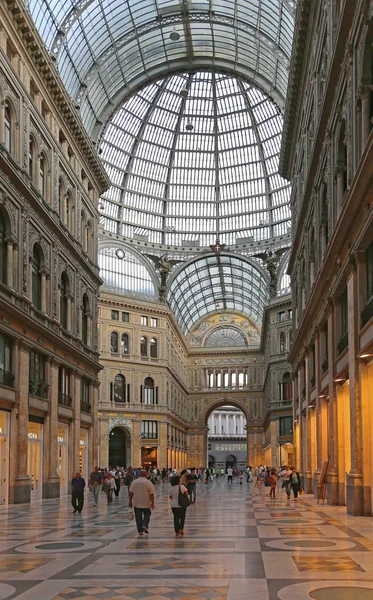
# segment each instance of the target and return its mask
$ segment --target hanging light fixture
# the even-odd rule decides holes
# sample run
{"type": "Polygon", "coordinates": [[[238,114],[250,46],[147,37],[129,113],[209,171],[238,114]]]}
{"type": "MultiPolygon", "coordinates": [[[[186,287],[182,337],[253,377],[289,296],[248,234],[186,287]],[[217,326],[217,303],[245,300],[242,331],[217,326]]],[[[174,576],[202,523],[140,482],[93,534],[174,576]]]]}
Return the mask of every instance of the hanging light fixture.
{"type": "Polygon", "coordinates": [[[169,37],[172,41],[178,41],[180,39],[180,35],[177,31],[175,26],[169,37]]]}
{"type": "Polygon", "coordinates": [[[185,128],[188,131],[192,131],[194,128],[193,123],[192,125],[191,121],[189,117],[186,125],[185,128]]]}
{"type": "Polygon", "coordinates": [[[180,91],[180,96],[182,96],[184,98],[188,97],[188,95],[189,93],[187,88],[182,88],[180,91]]]}

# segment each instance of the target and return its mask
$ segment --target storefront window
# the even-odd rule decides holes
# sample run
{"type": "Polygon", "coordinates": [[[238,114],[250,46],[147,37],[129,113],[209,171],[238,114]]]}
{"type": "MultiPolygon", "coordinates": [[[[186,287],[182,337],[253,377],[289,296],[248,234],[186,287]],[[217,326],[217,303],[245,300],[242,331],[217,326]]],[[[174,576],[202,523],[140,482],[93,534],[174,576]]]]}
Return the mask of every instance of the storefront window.
{"type": "Polygon", "coordinates": [[[31,481],[31,499],[41,499],[42,487],[42,441],[43,425],[39,423],[29,422],[28,425],[28,452],[27,471],[31,481]]]}

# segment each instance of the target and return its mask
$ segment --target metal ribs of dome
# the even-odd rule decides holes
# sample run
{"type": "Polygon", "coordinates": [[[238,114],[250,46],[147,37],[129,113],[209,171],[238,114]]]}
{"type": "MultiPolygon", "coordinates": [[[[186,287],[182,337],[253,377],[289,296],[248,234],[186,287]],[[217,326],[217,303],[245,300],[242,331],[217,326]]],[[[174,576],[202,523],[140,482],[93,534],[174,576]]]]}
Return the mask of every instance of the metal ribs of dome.
{"type": "Polygon", "coordinates": [[[282,126],[282,116],[278,107],[258,88],[238,78],[216,73],[197,72],[192,74],[175,75],[151,84],[125,102],[115,114],[106,128],[100,141],[101,156],[113,185],[100,201],[101,225],[105,231],[155,244],[178,246],[209,247],[218,239],[221,244],[231,245],[249,240],[257,242],[287,234],[290,226],[289,184],[277,174],[282,126]]]}
{"type": "Polygon", "coordinates": [[[295,0],[75,0],[27,0],[28,8],[47,48],[54,57],[63,81],[71,97],[79,104],[82,118],[88,132],[95,137],[101,126],[124,97],[141,88],[145,83],[172,73],[188,69],[211,68],[238,74],[255,82],[283,106],[286,93],[294,24],[295,0]],[[179,37],[175,41],[170,37],[175,29],[179,37]]]}

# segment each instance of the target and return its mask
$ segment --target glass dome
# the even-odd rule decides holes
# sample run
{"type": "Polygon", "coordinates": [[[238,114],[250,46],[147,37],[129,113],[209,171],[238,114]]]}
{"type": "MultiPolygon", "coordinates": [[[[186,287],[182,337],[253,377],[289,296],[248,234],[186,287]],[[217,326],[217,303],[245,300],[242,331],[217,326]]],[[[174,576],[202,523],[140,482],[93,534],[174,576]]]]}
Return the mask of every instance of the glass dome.
{"type": "Polygon", "coordinates": [[[215,329],[212,333],[208,335],[205,341],[205,346],[218,348],[223,347],[239,347],[248,345],[247,340],[244,334],[238,329],[234,327],[220,327],[215,329]]]}
{"type": "Polygon", "coordinates": [[[100,153],[112,183],[111,187],[100,202],[102,229],[130,238],[135,238],[152,243],[183,247],[204,247],[213,245],[218,238],[221,244],[232,245],[244,240],[259,241],[273,238],[287,233],[290,226],[290,186],[278,173],[279,154],[283,121],[280,109],[262,90],[240,78],[212,72],[198,72],[167,77],[145,87],[142,91],[126,100],[106,127],[100,139],[100,153]]]}

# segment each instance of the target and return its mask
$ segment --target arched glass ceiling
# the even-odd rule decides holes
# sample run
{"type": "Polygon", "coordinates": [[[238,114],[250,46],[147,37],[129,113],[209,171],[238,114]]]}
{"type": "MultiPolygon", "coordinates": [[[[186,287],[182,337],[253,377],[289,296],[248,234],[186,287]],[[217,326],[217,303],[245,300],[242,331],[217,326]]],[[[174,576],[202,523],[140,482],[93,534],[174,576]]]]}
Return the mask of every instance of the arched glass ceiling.
{"type": "Polygon", "coordinates": [[[292,44],[295,4],[294,0],[26,0],[30,12],[47,48],[56,58],[59,71],[69,93],[81,107],[81,114],[87,130],[93,135],[100,129],[100,122],[105,122],[115,106],[127,95],[140,87],[146,82],[169,73],[186,69],[213,68],[237,73],[254,81],[271,95],[280,105],[284,105],[292,44]]]}
{"type": "Polygon", "coordinates": [[[98,257],[98,262],[100,270],[100,276],[103,280],[105,289],[115,294],[126,295],[130,294],[146,296],[153,300],[156,293],[154,282],[145,266],[137,256],[126,249],[124,251],[120,246],[109,243],[99,248],[98,257]]]}
{"type": "Polygon", "coordinates": [[[258,269],[238,256],[226,255],[212,255],[200,258],[189,264],[176,274],[170,285],[167,297],[168,302],[176,317],[183,331],[187,333],[200,318],[209,313],[232,309],[247,314],[261,329],[264,307],[268,300],[268,282],[258,269]]]}
{"type": "Polygon", "coordinates": [[[214,330],[211,334],[206,337],[205,346],[218,348],[221,347],[238,347],[247,346],[247,339],[243,333],[239,329],[232,327],[220,327],[214,330]]]}
{"type": "Polygon", "coordinates": [[[184,246],[212,246],[218,237],[220,243],[231,245],[243,238],[258,241],[286,234],[290,225],[290,186],[277,173],[283,120],[281,113],[272,100],[255,86],[235,77],[207,72],[199,72],[191,74],[175,75],[151,84],[127,100],[106,128],[100,144],[101,156],[113,184],[100,202],[101,224],[105,230],[130,238],[139,235],[151,243],[184,246]]]}

